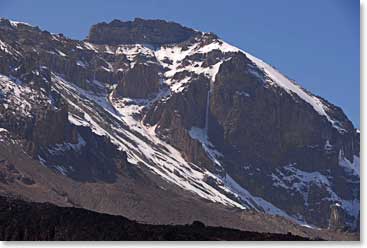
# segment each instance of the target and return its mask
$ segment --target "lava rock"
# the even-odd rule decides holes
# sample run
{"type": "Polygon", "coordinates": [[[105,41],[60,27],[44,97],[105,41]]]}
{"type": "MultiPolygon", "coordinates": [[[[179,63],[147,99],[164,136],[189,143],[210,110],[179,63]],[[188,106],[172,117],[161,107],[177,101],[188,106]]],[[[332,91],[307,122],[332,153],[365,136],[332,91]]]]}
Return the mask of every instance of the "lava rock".
{"type": "Polygon", "coordinates": [[[114,216],[77,208],[59,207],[46,203],[33,203],[0,196],[0,239],[10,241],[58,241],[83,241],[102,240],[107,241],[118,240],[122,241],[167,240],[175,241],[182,240],[240,240],[244,241],[257,240],[292,240],[305,241],[310,239],[290,234],[277,234],[242,231],[220,227],[214,227],[206,226],[202,223],[198,221],[194,221],[191,225],[157,225],[141,224],[130,220],[121,216],[114,216]]]}

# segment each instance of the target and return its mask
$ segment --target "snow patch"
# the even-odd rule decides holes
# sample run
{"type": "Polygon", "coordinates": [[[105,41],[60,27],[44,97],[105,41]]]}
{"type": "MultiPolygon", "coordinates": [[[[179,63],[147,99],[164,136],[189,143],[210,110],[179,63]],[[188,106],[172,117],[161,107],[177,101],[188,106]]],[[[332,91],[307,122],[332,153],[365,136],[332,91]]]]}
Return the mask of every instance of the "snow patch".
{"type": "Polygon", "coordinates": [[[22,25],[26,25],[31,27],[31,25],[25,22],[22,22],[10,20],[9,21],[13,27],[17,28],[19,24],[20,25],[21,24],[22,25]]]}
{"type": "Polygon", "coordinates": [[[57,49],[56,48],[56,52],[60,55],[64,57],[68,56],[67,55],[61,51],[57,49]]]}
{"type": "Polygon", "coordinates": [[[78,151],[83,147],[87,144],[86,143],[84,139],[78,134],[78,141],[76,144],[68,143],[56,144],[49,148],[48,147],[48,152],[53,155],[61,154],[67,151],[74,150],[74,151],[78,151]]]}
{"type": "Polygon", "coordinates": [[[339,151],[339,165],[344,168],[347,172],[356,176],[358,176],[359,179],[360,177],[360,159],[359,157],[354,155],[353,159],[353,163],[343,156],[342,155],[342,151],[339,151]]]}
{"type": "Polygon", "coordinates": [[[0,128],[0,133],[7,132],[8,132],[8,130],[4,128],[0,128]]]}
{"type": "Polygon", "coordinates": [[[220,157],[223,157],[223,155],[215,149],[214,145],[208,140],[207,131],[208,130],[196,127],[191,127],[191,130],[190,128],[189,133],[190,137],[198,141],[202,144],[202,146],[209,157],[216,165],[221,166],[221,164],[219,160],[220,157]]]}
{"type": "Polygon", "coordinates": [[[75,63],[77,63],[77,65],[82,67],[85,68],[87,67],[85,63],[83,61],[79,60],[75,63]]]}

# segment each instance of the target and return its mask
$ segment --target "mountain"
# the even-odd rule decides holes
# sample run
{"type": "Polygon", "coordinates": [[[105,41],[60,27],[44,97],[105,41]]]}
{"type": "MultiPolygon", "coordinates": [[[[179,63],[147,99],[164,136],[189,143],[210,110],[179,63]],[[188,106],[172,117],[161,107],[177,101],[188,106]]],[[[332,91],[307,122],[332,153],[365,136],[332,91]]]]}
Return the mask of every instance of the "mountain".
{"type": "Polygon", "coordinates": [[[340,108],[304,89],[270,65],[248,53],[230,45],[214,34],[197,31],[172,22],[137,19],[126,22],[117,20],[93,25],[88,36],[84,41],[70,39],[61,34],[53,34],[28,24],[0,19],[0,194],[38,202],[48,202],[61,206],[80,207],[109,214],[122,215],[137,221],[155,224],[188,224],[197,219],[207,225],[228,227],[251,231],[288,233],[310,237],[322,233],[324,239],[337,239],[332,230],[337,228],[330,224],[331,209],[336,208],[343,230],[359,231],[360,194],[359,157],[359,132],[340,108]]]}

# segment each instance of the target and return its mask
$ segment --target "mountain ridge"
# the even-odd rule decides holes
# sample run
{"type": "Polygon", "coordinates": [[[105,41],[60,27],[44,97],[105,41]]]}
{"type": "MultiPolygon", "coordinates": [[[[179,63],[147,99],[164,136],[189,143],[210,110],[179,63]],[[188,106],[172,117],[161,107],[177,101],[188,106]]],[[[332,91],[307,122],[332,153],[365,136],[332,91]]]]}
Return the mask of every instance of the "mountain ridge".
{"type": "Polygon", "coordinates": [[[257,241],[270,240],[296,240],[309,241],[310,239],[290,234],[280,234],[248,232],[220,227],[209,227],[200,222],[196,221],[189,225],[155,225],[143,224],[132,221],[120,216],[115,216],[93,212],[83,209],[62,207],[58,207],[48,203],[31,203],[13,199],[0,197],[1,201],[0,206],[1,212],[0,217],[1,221],[0,228],[0,239],[9,241],[14,240],[22,240],[26,241],[34,240],[38,241],[45,240],[51,241],[62,240],[75,241],[88,240],[123,241],[132,240],[138,241],[145,240],[168,240],[173,241],[194,240],[199,241],[210,240],[214,241],[227,240],[257,241]],[[33,214],[24,216],[25,212],[33,214]],[[103,229],[97,227],[103,225],[103,229]],[[67,215],[69,218],[62,217],[67,215]]]}

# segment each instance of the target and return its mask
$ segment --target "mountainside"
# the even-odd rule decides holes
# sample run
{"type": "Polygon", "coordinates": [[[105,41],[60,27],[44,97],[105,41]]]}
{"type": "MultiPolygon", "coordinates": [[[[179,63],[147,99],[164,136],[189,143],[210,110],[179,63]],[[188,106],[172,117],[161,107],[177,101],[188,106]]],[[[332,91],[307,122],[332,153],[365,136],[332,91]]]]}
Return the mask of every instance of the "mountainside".
{"type": "Polygon", "coordinates": [[[183,224],[198,220],[211,225],[265,232],[292,232],[298,235],[309,236],[319,228],[335,228],[330,223],[331,206],[338,206],[338,212],[344,218],[343,229],[359,231],[359,133],[341,109],[326,100],[307,91],[263,61],[223,41],[214,34],[196,31],[178,24],[157,20],[114,21],[94,25],[85,41],[69,39],[60,34],[52,34],[27,24],[0,19],[0,193],[20,197],[31,201],[48,202],[63,206],[75,206],[112,214],[123,215],[131,219],[158,224],[183,224]]]}

